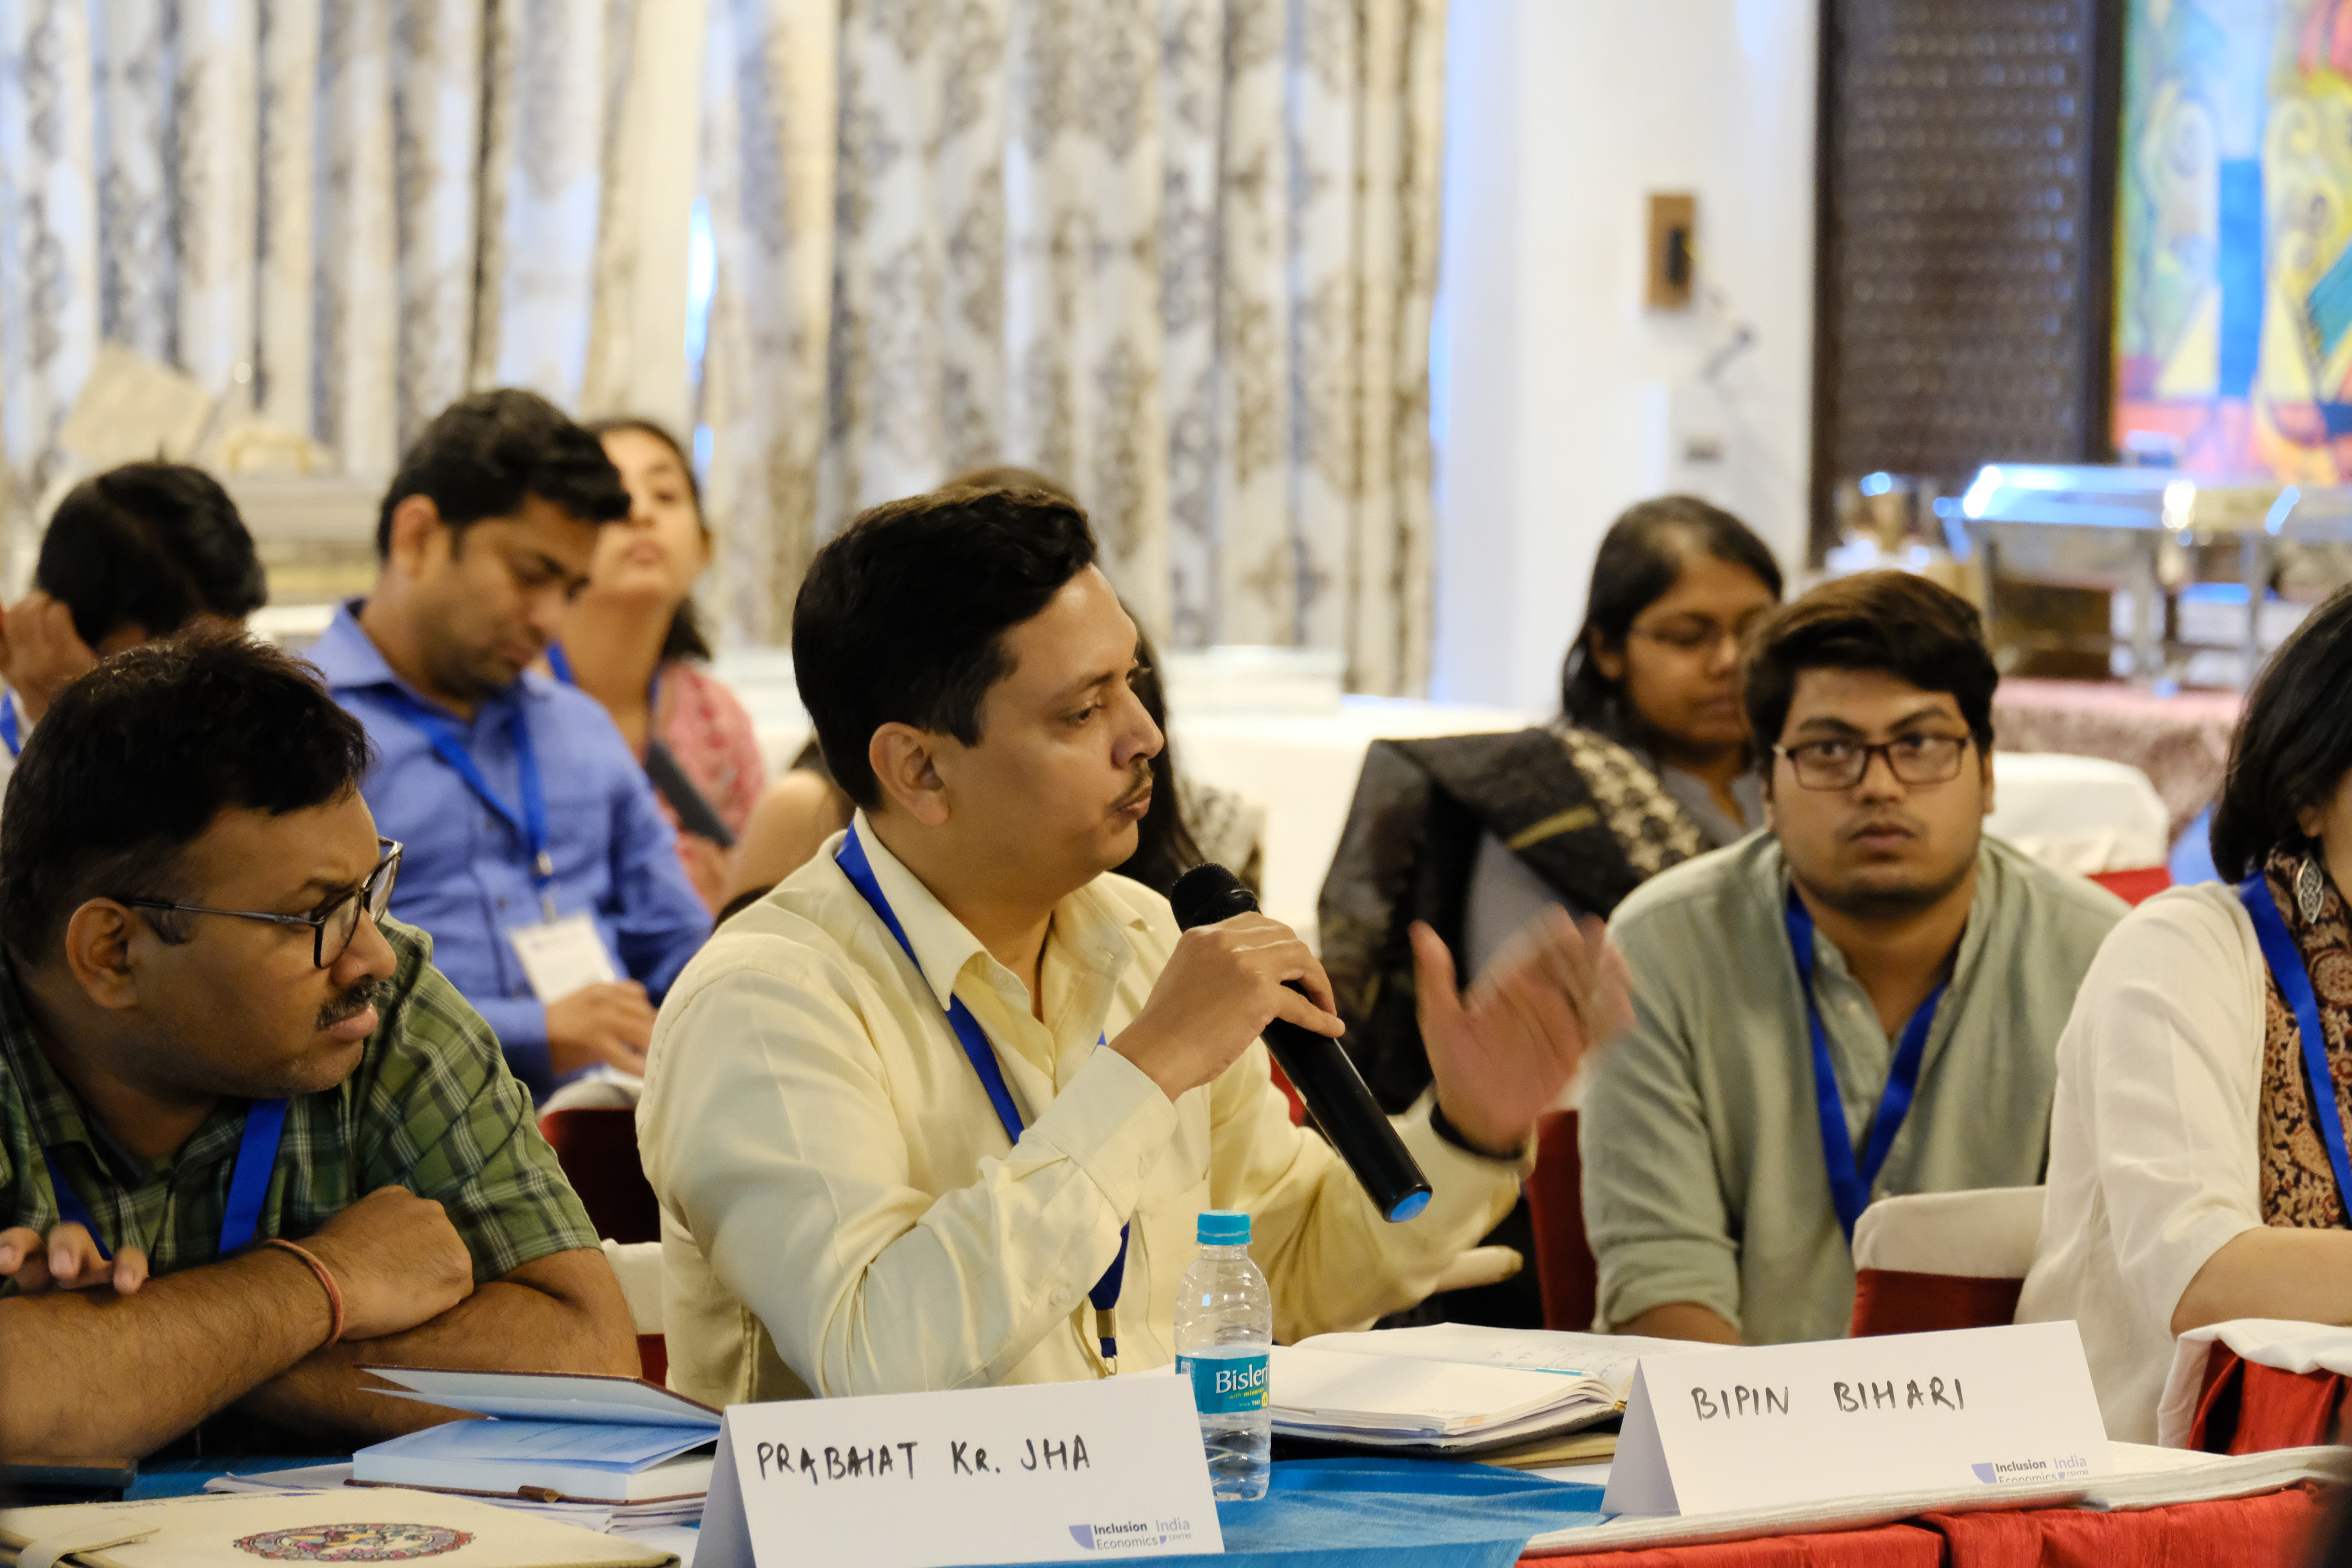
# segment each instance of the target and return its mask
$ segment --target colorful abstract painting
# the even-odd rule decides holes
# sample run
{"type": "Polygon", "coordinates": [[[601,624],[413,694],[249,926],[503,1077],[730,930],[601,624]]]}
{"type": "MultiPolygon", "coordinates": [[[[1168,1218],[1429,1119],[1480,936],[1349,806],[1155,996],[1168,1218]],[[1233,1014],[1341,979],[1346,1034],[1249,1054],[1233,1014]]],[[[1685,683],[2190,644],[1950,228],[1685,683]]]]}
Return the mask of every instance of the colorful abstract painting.
{"type": "Polygon", "coordinates": [[[2352,0],[2130,0],[2118,199],[2114,434],[2119,450],[2204,473],[2331,484],[2352,481],[2352,0]]]}

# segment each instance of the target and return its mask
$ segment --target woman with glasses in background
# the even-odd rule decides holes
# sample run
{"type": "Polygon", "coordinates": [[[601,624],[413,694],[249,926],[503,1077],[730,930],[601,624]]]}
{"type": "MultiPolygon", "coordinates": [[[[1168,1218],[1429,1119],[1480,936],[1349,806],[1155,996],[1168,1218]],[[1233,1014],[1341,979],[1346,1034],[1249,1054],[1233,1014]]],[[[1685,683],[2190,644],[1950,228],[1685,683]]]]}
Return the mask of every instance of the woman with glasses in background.
{"type": "MultiPolygon", "coordinates": [[[[1632,506],[1607,531],[1596,557],[1584,621],[1566,658],[1560,716],[1549,725],[1516,733],[1376,742],[1368,754],[1345,834],[1318,902],[1321,955],[1349,1026],[1349,1048],[1383,1104],[1401,1110],[1430,1082],[1416,1019],[1407,926],[1425,919],[1475,976],[1489,967],[1513,936],[1550,905],[1601,918],[1645,878],[1762,826],[1762,795],[1737,681],[1741,637],[1778,605],[1783,579],[1769,548],[1734,515],[1692,496],[1665,496],[1632,506]]],[[[1528,1327],[1542,1321],[1532,1273],[1427,1309],[1454,1320],[1528,1327]]],[[[1524,1248],[1529,1244],[1524,1205],[1489,1239],[1524,1248]]]]}
{"type": "MultiPolygon", "coordinates": [[[[1741,638],[1780,601],[1783,579],[1769,547],[1736,516],[1696,497],[1669,496],[1636,504],[1619,516],[1601,542],[1588,591],[1584,621],[1567,656],[1562,674],[1562,721],[1617,742],[1644,766],[1706,849],[1727,845],[1762,825],[1762,790],[1737,682],[1741,638]]],[[[1562,900],[1491,833],[1483,840],[1471,884],[1465,935],[1473,965],[1480,967],[1539,905],[1562,900]]]]}

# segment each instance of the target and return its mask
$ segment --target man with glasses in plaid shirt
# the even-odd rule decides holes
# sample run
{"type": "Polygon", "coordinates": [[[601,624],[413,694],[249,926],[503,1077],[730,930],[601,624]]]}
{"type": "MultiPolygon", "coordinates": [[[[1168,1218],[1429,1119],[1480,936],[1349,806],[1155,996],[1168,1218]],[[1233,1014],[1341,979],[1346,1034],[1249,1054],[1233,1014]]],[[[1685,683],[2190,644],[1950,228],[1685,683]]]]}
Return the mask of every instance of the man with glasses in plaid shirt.
{"type": "Polygon", "coordinates": [[[380,837],[357,785],[369,762],[365,733],[304,668],[263,644],[210,634],[127,652],[68,689],[26,745],[0,816],[0,1364],[14,1373],[0,1408],[0,1451],[15,1456],[145,1455],[205,1422],[208,1452],[228,1440],[341,1449],[448,1417],[448,1413],[370,1393],[362,1363],[635,1373],[631,1317],[583,1209],[561,1173],[488,1026],[432,965],[422,934],[383,917],[402,851],[380,837]]]}
{"type": "Polygon", "coordinates": [[[1779,1343],[1843,1336],[1853,1304],[1853,1224],[1874,1195],[2037,1184],[2046,1159],[2058,1038],[2094,954],[2126,907],[2084,878],[2048,869],[1982,832],[1993,802],[1991,700],[1998,679],[1973,607],[1921,577],[1885,571],[1829,582],[1773,615],[1749,640],[1741,692],[1764,768],[1767,831],[1658,875],[1619,905],[1610,930],[1632,973],[1635,1028],[1596,1059],[1581,1113],[1585,1216],[1600,1271],[1600,1317],[1617,1331],[1727,1342],[1779,1343]]]}

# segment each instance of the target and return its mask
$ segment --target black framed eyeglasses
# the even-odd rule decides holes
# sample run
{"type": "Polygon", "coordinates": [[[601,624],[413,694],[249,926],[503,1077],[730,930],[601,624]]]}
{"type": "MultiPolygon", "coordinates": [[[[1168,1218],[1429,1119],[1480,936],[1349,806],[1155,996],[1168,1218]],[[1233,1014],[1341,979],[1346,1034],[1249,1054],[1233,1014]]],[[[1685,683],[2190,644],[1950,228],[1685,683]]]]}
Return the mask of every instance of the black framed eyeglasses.
{"type": "Polygon", "coordinates": [[[1800,786],[1819,791],[1843,791],[1853,788],[1864,779],[1873,756],[1884,756],[1894,777],[1904,784],[1921,785],[1946,783],[1958,776],[1963,753],[1973,742],[1973,737],[1925,733],[1901,735],[1889,742],[1874,744],[1842,739],[1827,739],[1773,748],[1775,754],[1790,761],[1800,786]]]}
{"type": "Polygon", "coordinates": [[[354,938],[362,913],[378,922],[387,911],[403,855],[403,847],[395,841],[378,837],[381,858],[365,880],[311,914],[297,915],[266,911],[226,910],[147,899],[125,899],[119,901],[128,906],[179,912],[217,915],[311,929],[314,940],[314,966],[323,970],[341,959],[354,938]]]}

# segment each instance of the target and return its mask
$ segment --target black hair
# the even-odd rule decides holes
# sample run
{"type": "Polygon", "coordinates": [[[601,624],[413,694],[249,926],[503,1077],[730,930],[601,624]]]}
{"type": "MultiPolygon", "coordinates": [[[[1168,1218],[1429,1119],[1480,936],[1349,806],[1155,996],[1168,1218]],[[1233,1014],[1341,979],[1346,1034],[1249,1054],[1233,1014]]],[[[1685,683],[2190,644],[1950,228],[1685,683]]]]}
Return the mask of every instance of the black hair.
{"type": "MultiPolygon", "coordinates": [[[[371,763],[366,731],[323,688],[313,670],[266,642],[222,630],[142,645],[108,659],[64,690],[26,739],[0,809],[0,939],[20,963],[41,963],[55,949],[74,910],[91,898],[175,897],[181,854],[225,808],[257,810],[277,816],[332,803],[357,786],[371,763]]],[[[164,940],[182,940],[173,918],[149,921],[164,940]]]]}
{"type": "Polygon", "coordinates": [[[1080,506],[1076,494],[1066,486],[1036,469],[1017,465],[999,463],[967,469],[948,479],[940,488],[940,491],[1022,489],[1039,491],[1076,507],[1080,506]]]}
{"type": "Polygon", "coordinates": [[[1170,735],[1164,692],[1156,653],[1146,635],[1138,629],[1138,657],[1143,666],[1131,686],[1162,737],[1162,745],[1149,763],[1154,784],[1150,804],[1139,826],[1138,847],[1132,856],[1115,870],[1167,896],[1179,877],[1204,861],[1204,855],[1181,815],[1177,791],[1173,738],[1170,735]]]}
{"type": "Polygon", "coordinates": [[[41,542],[35,584],[67,606],[80,639],[94,647],[124,626],[136,626],[152,638],[173,635],[202,613],[239,622],[267,603],[267,582],[251,535],[229,496],[212,477],[194,466],[145,461],[119,467],[78,484],[57,508],[41,542]]]}
{"type": "Polygon", "coordinates": [[[1979,611],[1957,595],[1909,572],[1881,570],[1831,580],[1779,610],[1754,633],[1742,670],[1742,694],[1755,743],[1765,756],[1782,732],[1798,677],[1808,669],[1887,672],[1924,691],[1950,694],[1981,752],[1992,747],[1991,699],[2000,678],[1984,639],[1979,611]]]}
{"type": "Polygon", "coordinates": [[[1066,500],[1037,490],[935,491],[868,509],[816,553],[797,595],[791,636],[797,682],[831,774],[852,801],[871,810],[882,797],[867,755],[871,738],[884,723],[898,721],[978,744],[982,700],[1009,668],[1003,635],[1040,613],[1061,587],[1095,562],[1098,549],[1082,511],[1066,500]]]}
{"type": "Polygon", "coordinates": [[[2308,842],[2297,818],[2307,809],[2326,805],[2352,765],[2352,705],[2345,698],[2352,684],[2352,589],[2344,589],[2313,610],[2263,666],[2250,689],[2231,745],[2224,782],[2211,818],[2210,840],[2215,868],[2226,880],[2238,881],[2260,868],[2274,849],[2308,842]]]}
{"type": "MultiPolygon", "coordinates": [[[[698,480],[688,452],[666,426],[646,416],[622,416],[590,421],[583,426],[600,440],[613,433],[637,433],[661,443],[671,451],[686,479],[696,518],[707,541],[710,534],[698,480]]],[[[677,658],[709,663],[714,656],[700,625],[695,599],[690,595],[677,605],[657,657],[662,663],[677,658]]]]}
{"type": "Polygon", "coordinates": [[[405,452],[380,508],[376,543],[379,559],[390,556],[394,512],[401,501],[418,494],[433,500],[442,522],[458,536],[476,521],[513,516],[533,496],[580,520],[599,524],[626,518],[631,503],[617,471],[604,453],[601,441],[534,392],[509,388],[473,394],[447,406],[405,452]]]}
{"type": "Polygon", "coordinates": [[[1690,495],[1671,495],[1635,503],[1612,521],[1596,554],[1583,622],[1567,654],[1562,671],[1562,712],[1576,725],[1612,733],[1621,732],[1628,717],[1618,712],[1618,685],[1601,674],[1592,656],[1596,647],[1622,648],[1634,618],[1674,587],[1689,555],[1696,550],[1754,574],[1777,601],[1784,592],[1781,572],[1769,549],[1746,524],[1728,511],[1690,495]]]}

